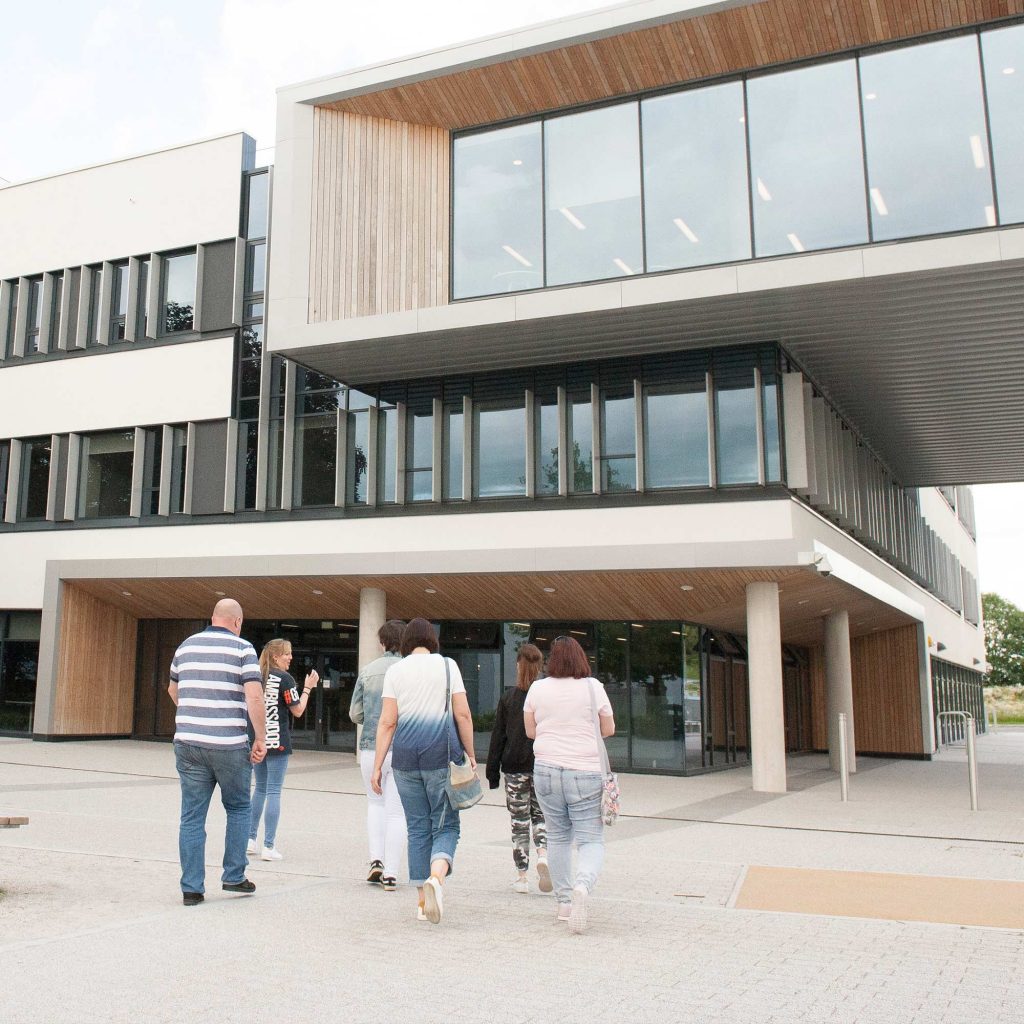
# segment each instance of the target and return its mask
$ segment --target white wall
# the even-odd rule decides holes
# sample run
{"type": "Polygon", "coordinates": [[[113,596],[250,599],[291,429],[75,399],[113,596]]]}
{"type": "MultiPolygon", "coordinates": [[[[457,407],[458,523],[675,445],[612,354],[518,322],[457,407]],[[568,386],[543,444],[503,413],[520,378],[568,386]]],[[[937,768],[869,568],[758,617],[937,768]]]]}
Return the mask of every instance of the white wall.
{"type": "Polygon", "coordinates": [[[231,413],[234,336],[125,351],[93,352],[87,355],[25,364],[9,363],[0,374],[0,438],[124,428],[141,425],[227,418],[231,413]]]}
{"type": "Polygon", "coordinates": [[[237,235],[246,136],[240,133],[133,158],[91,167],[0,189],[0,279],[26,276],[91,263],[187,246],[237,235]]]}

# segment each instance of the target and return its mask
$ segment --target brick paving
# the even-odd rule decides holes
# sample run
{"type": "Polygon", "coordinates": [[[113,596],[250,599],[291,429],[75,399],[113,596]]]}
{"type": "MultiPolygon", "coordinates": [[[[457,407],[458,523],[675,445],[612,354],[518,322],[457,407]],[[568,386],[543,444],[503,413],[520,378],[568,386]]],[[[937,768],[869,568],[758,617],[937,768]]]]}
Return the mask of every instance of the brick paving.
{"type": "Polygon", "coordinates": [[[0,739],[0,811],[30,815],[30,827],[0,835],[0,1020],[6,1024],[263,1020],[496,1024],[595,1024],[630,1022],[869,1024],[1020,1024],[1024,1019],[1024,931],[749,911],[730,906],[744,871],[751,864],[1024,879],[1023,732],[1008,740],[1004,730],[981,769],[982,819],[959,807],[961,777],[944,764],[885,763],[854,781],[860,802],[835,807],[834,780],[811,760],[812,786],[761,802],[742,772],[687,780],[628,776],[622,790],[636,813],[608,833],[607,860],[585,936],[570,936],[555,921],[551,897],[514,895],[505,809],[493,797],[467,814],[442,926],[416,923],[412,890],[385,893],[362,882],[364,805],[351,756],[298,753],[289,776],[279,839],[285,861],[251,866],[256,898],[228,897],[216,884],[223,820],[217,807],[210,813],[207,903],[183,909],[177,890],[176,835],[178,790],[169,747],[153,744],[110,743],[45,745],[0,739]],[[892,832],[901,815],[928,839],[892,832]]]}

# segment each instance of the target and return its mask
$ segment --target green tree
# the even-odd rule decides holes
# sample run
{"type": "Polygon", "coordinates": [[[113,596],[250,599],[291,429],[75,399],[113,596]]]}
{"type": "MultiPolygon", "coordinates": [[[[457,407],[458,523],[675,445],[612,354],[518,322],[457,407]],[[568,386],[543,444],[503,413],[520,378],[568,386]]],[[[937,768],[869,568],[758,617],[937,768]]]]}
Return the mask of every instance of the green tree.
{"type": "Polygon", "coordinates": [[[994,593],[984,593],[982,599],[987,657],[991,670],[986,680],[986,685],[1024,685],[1024,610],[994,593]]]}

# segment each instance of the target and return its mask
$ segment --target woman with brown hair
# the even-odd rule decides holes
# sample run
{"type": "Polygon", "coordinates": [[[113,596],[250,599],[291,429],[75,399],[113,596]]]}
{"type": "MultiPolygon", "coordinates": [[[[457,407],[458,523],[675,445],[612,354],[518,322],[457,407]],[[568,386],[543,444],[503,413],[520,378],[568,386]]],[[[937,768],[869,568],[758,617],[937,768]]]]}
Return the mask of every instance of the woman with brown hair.
{"type": "Polygon", "coordinates": [[[292,658],[292,645],[287,639],[273,639],[265,645],[259,659],[263,682],[264,701],[266,716],[267,756],[253,767],[255,786],[251,801],[248,854],[254,856],[258,852],[257,835],[261,818],[266,808],[264,842],[260,855],[263,861],[280,861],[283,855],[276,848],[276,833],[280,815],[282,788],[292,750],[289,724],[290,716],[299,717],[304,714],[313,689],[319,684],[319,674],[313,669],[306,676],[301,695],[293,678],[288,671],[292,658]]]}
{"type": "Polygon", "coordinates": [[[486,766],[486,775],[491,789],[498,789],[501,773],[505,776],[506,805],[511,816],[513,859],[519,876],[511,885],[515,892],[525,894],[529,892],[528,877],[531,829],[537,853],[538,888],[542,892],[552,892],[552,885],[547,859],[547,844],[544,817],[539,804],[533,783],[534,758],[533,741],[526,735],[523,710],[528,691],[542,670],[543,654],[535,645],[526,643],[519,648],[517,659],[517,684],[505,690],[498,703],[486,766]]]}
{"type": "Polygon", "coordinates": [[[558,919],[567,921],[571,932],[583,932],[587,922],[587,901],[603,865],[604,847],[601,805],[604,779],[599,744],[616,731],[611,704],[601,683],[590,675],[590,664],[580,644],[571,637],[559,636],[552,643],[548,659],[548,677],[538,681],[529,689],[524,706],[525,734],[535,740],[534,786],[546,821],[551,874],[558,904],[558,919]],[[572,848],[575,842],[578,856],[575,874],[572,869],[572,848]]]}

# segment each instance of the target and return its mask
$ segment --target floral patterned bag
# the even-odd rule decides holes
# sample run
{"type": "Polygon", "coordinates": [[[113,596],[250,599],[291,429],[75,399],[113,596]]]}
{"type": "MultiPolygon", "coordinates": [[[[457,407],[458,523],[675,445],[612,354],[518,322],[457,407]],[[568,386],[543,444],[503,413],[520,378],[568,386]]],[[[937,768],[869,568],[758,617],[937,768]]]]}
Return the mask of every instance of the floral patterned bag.
{"type": "Polygon", "coordinates": [[[593,685],[588,684],[592,714],[596,737],[601,759],[603,779],[601,806],[602,821],[607,827],[615,824],[620,813],[620,793],[616,774],[611,771],[605,743],[600,731],[599,721],[593,685]]]}

